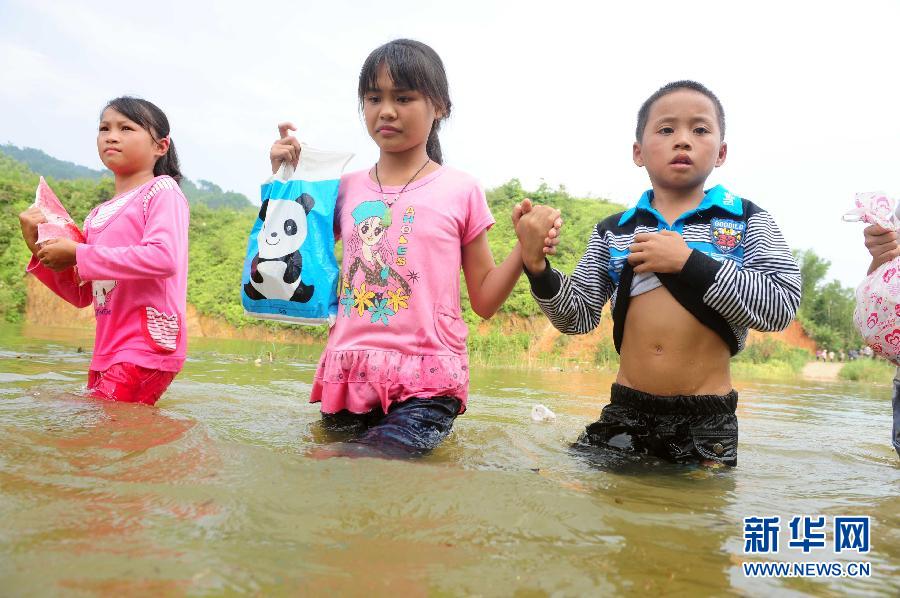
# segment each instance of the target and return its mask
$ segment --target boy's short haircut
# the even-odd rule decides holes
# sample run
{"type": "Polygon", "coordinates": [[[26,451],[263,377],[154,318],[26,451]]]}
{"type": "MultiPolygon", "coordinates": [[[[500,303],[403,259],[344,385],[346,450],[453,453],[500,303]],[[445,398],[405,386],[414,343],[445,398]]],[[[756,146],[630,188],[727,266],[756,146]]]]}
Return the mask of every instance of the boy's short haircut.
{"type": "Polygon", "coordinates": [[[720,101],[714,93],[703,85],[695,81],[689,80],[681,80],[666,84],[651,95],[642,105],[638,113],[636,132],[636,141],[640,143],[644,132],[652,105],[660,98],[671,93],[684,89],[695,91],[702,94],[711,100],[715,108],[721,137],[724,141],[725,129],[725,123],[724,110],[720,101]]]}

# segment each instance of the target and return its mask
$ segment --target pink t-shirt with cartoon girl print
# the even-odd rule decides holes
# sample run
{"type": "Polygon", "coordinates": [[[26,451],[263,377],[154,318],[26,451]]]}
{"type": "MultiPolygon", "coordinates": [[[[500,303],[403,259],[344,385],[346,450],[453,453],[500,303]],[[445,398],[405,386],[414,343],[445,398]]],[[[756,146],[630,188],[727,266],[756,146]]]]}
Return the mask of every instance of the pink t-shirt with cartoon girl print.
{"type": "Polygon", "coordinates": [[[339,313],[316,373],[310,402],[321,402],[322,412],[333,413],[343,410],[361,414],[379,408],[386,413],[392,402],[417,397],[451,396],[460,399],[464,411],[468,394],[467,324],[462,320],[460,304],[460,277],[462,248],[494,223],[482,189],[472,176],[447,167],[443,167],[409,185],[398,199],[399,187],[384,187],[387,203],[366,170],[342,176],[335,214],[335,235],[343,241],[339,313]]]}
{"type": "Polygon", "coordinates": [[[119,195],[95,208],[86,218],[84,229],[86,243],[77,245],[76,268],[54,273],[33,257],[27,269],[58,295],[79,308],[93,304],[96,319],[96,336],[90,370],[103,371],[117,363],[128,362],[145,368],[173,372],[180,371],[186,356],[185,318],[188,259],[188,233],[189,211],[187,201],[177,184],[170,176],[159,176],[137,188],[119,195]]]}

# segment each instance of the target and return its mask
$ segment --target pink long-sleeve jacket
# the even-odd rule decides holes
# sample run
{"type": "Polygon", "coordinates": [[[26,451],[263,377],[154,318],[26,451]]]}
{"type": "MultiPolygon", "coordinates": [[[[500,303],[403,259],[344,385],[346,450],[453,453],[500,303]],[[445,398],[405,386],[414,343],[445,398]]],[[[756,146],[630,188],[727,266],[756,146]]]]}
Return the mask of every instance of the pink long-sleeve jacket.
{"type": "Polygon", "coordinates": [[[76,246],[76,267],[58,273],[48,269],[33,257],[27,269],[58,295],[78,308],[93,304],[96,317],[96,338],[90,369],[102,371],[117,363],[128,362],[147,368],[175,372],[180,371],[186,356],[186,329],[185,324],[188,254],[189,209],[186,199],[176,182],[169,176],[159,176],[137,188],[121,194],[95,208],[86,219],[84,229],[86,243],[76,246]]]}

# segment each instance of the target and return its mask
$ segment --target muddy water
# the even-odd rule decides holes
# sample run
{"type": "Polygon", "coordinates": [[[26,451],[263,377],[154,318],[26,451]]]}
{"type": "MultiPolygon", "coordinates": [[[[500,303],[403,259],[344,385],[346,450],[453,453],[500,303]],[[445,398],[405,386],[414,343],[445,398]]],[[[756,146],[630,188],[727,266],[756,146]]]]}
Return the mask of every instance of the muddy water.
{"type": "Polygon", "coordinates": [[[741,439],[737,469],[705,469],[648,462],[628,465],[600,462],[569,452],[568,445],[608,400],[609,377],[596,373],[523,371],[485,368],[473,371],[471,405],[444,446],[418,462],[310,458],[309,453],[323,442],[316,407],[306,403],[319,349],[249,342],[196,341],[185,369],[155,409],[58,396],[82,387],[91,340],[76,332],[0,327],[0,595],[191,595],[256,592],[266,595],[635,595],[898,595],[900,589],[900,462],[889,443],[889,386],[835,383],[739,383],[741,439]],[[830,531],[828,548],[808,554],[788,546],[788,520],[795,515],[871,516],[871,553],[833,554],[830,531]],[[869,562],[871,577],[827,579],[748,578],[740,566],[745,561],[869,562]],[[744,516],[781,516],[781,551],[773,555],[744,555],[744,516]],[[559,415],[553,423],[533,423],[528,415],[534,403],[544,403],[559,415]]]}

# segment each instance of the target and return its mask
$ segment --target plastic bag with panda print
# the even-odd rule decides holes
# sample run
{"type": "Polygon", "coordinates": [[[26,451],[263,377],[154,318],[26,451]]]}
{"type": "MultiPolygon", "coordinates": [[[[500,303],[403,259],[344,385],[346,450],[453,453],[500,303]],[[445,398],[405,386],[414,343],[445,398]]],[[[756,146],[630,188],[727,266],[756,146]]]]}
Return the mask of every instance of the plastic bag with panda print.
{"type": "Polygon", "coordinates": [[[337,286],[339,270],[334,253],[334,214],[341,174],[352,157],[350,153],[323,151],[304,145],[300,162],[296,170],[286,163],[261,187],[261,205],[259,214],[250,233],[241,284],[242,303],[246,314],[255,317],[309,325],[334,324],[337,312],[337,286]]]}
{"type": "MultiPolygon", "coordinates": [[[[856,304],[854,312],[854,323],[867,345],[871,347],[875,354],[884,358],[896,365],[900,366],[900,256],[880,266],[865,278],[856,289],[856,304]]],[[[900,208],[897,201],[883,193],[858,193],[855,199],[855,208],[844,215],[844,221],[860,221],[870,224],[877,224],[886,229],[894,231],[900,229],[900,208]]]]}

